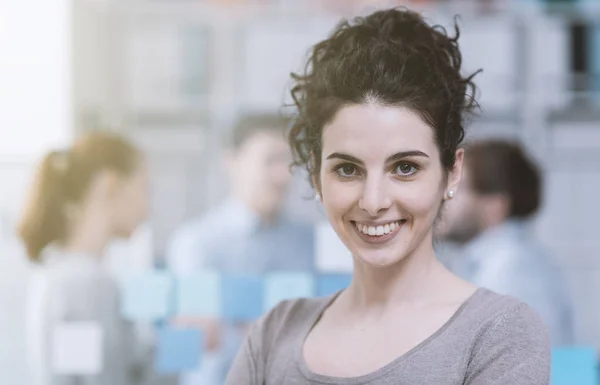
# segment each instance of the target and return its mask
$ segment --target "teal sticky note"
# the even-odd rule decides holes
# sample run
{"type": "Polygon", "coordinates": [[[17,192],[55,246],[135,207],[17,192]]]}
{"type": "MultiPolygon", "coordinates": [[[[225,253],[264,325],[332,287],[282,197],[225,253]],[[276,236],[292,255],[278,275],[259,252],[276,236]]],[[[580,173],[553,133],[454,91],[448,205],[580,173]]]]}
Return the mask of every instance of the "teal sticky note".
{"type": "Polygon", "coordinates": [[[139,273],[125,278],[121,283],[122,298],[121,305],[121,311],[123,316],[128,319],[138,321],[159,321],[171,316],[173,312],[173,279],[168,273],[155,271],[147,271],[149,272],[139,273]]]}
{"type": "Polygon", "coordinates": [[[267,274],[265,280],[265,286],[264,311],[268,311],[282,301],[289,299],[313,297],[316,289],[314,276],[310,273],[290,272],[279,272],[267,274]]]}
{"type": "Polygon", "coordinates": [[[228,321],[237,322],[250,322],[254,321],[262,315],[264,308],[263,304],[264,292],[264,278],[259,275],[227,274],[223,276],[222,285],[222,298],[223,312],[222,317],[228,321]]]}
{"type": "Polygon", "coordinates": [[[598,385],[597,358],[595,348],[591,347],[562,347],[552,349],[551,380],[551,385],[598,385]]]}
{"type": "Polygon", "coordinates": [[[160,374],[174,374],[186,371],[190,371],[198,368],[201,362],[204,342],[204,336],[203,332],[197,329],[164,328],[158,332],[157,341],[157,346],[155,358],[155,369],[160,374]]]}
{"type": "Polygon", "coordinates": [[[177,316],[219,317],[222,312],[222,291],[221,276],[217,271],[201,271],[189,276],[181,277],[177,278],[176,300],[177,316]]]}

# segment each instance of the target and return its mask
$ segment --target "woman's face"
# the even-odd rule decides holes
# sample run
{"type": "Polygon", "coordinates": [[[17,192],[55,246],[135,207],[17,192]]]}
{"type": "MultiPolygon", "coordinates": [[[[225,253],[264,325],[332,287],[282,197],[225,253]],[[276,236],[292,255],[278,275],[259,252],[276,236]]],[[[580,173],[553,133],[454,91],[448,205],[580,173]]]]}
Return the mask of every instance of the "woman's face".
{"type": "Polygon", "coordinates": [[[114,232],[116,236],[126,238],[130,236],[147,217],[149,204],[149,188],[148,171],[146,166],[142,161],[132,174],[119,178],[111,203],[113,215],[114,232]]]}
{"type": "Polygon", "coordinates": [[[402,260],[424,245],[432,245],[432,227],[446,192],[458,185],[462,163],[462,150],[457,151],[457,160],[454,168],[447,177],[441,164],[439,151],[434,139],[434,131],[416,114],[407,108],[365,104],[346,106],[339,111],[331,122],[324,127],[322,142],[322,158],[319,179],[315,181],[319,189],[324,209],[335,231],[356,258],[366,264],[381,267],[392,265],[402,260]]]}

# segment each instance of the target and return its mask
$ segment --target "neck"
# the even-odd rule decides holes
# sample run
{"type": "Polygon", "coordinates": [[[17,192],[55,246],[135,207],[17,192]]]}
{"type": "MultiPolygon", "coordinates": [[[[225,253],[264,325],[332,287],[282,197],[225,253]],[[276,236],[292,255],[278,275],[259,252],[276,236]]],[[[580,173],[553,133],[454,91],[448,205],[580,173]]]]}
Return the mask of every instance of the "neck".
{"type": "Polygon", "coordinates": [[[88,210],[82,213],[69,224],[68,235],[64,245],[65,250],[71,252],[85,254],[97,258],[101,258],[110,240],[110,236],[109,227],[106,219],[106,215],[98,210],[88,210]]]}
{"type": "Polygon", "coordinates": [[[404,303],[409,304],[422,304],[437,300],[440,295],[439,289],[441,281],[448,278],[450,274],[437,259],[432,244],[430,234],[416,250],[394,265],[383,267],[376,267],[364,263],[355,257],[353,282],[347,291],[347,299],[352,302],[354,308],[365,310],[379,308],[383,309],[392,304],[404,303]]]}

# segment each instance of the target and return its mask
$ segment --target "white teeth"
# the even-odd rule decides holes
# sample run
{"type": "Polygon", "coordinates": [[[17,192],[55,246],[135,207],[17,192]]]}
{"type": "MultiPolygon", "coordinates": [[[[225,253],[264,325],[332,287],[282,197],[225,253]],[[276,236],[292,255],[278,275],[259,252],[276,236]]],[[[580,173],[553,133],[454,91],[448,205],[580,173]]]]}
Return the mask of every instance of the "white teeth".
{"type": "Polygon", "coordinates": [[[358,231],[371,236],[381,236],[385,234],[388,234],[396,230],[400,226],[399,222],[393,222],[388,224],[377,226],[368,226],[363,224],[357,223],[356,224],[358,231]]]}

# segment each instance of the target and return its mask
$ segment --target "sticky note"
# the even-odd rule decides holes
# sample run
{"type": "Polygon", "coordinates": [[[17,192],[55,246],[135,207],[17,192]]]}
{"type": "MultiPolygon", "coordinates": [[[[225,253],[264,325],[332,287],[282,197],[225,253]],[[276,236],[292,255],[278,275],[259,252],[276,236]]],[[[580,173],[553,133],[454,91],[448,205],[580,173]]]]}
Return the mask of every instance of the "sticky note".
{"type": "Polygon", "coordinates": [[[103,331],[100,325],[94,322],[69,322],[57,325],[52,333],[51,362],[53,373],[60,375],[92,375],[99,374],[103,368],[103,331]]]}
{"type": "Polygon", "coordinates": [[[582,385],[594,385],[598,384],[598,374],[596,368],[597,357],[594,347],[562,347],[552,349],[551,378],[551,385],[569,385],[573,384],[582,385]]]}
{"type": "Polygon", "coordinates": [[[268,311],[282,301],[288,299],[314,297],[315,293],[315,280],[313,275],[308,273],[281,272],[266,274],[265,282],[264,305],[264,311],[268,311]]]}
{"type": "Polygon", "coordinates": [[[223,275],[222,280],[222,300],[223,310],[222,317],[230,321],[245,322],[252,322],[262,315],[263,309],[263,294],[264,290],[263,277],[256,275],[244,275],[239,274],[235,275],[223,275]]]}
{"type": "Polygon", "coordinates": [[[221,283],[221,277],[219,273],[212,271],[202,271],[192,275],[178,278],[176,286],[176,290],[177,314],[181,316],[196,316],[217,317],[221,315],[222,311],[222,305],[221,300],[222,296],[221,283]]]}
{"type": "Polygon", "coordinates": [[[169,328],[169,327],[159,331],[157,338],[157,347],[155,359],[155,368],[158,373],[163,374],[172,374],[197,369],[201,362],[204,343],[204,335],[202,331],[198,329],[169,328]]]}
{"type": "Polygon", "coordinates": [[[317,269],[322,272],[327,273],[349,273],[353,271],[353,256],[340,239],[337,234],[328,222],[319,224],[315,228],[315,260],[317,269]]]}
{"type": "Polygon", "coordinates": [[[169,274],[157,271],[141,273],[127,277],[123,280],[121,285],[122,291],[122,313],[125,318],[137,321],[156,321],[161,320],[171,315],[173,311],[173,279],[169,274]]]}
{"type": "Polygon", "coordinates": [[[317,296],[321,297],[326,296],[332,295],[339,291],[348,287],[352,279],[352,274],[319,274],[317,284],[317,296]]]}

